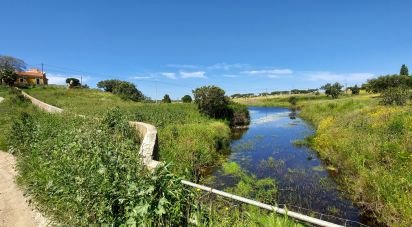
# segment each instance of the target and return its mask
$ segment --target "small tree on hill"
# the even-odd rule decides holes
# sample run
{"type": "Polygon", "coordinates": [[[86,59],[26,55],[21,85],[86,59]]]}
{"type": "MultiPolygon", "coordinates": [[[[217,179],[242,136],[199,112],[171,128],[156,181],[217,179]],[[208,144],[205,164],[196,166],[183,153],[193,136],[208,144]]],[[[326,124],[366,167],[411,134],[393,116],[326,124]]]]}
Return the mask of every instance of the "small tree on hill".
{"type": "Polygon", "coordinates": [[[359,95],[360,91],[360,88],[356,85],[354,86],[349,88],[352,92],[353,95],[359,95]]]}
{"type": "Polygon", "coordinates": [[[404,63],[401,67],[400,71],[400,75],[403,75],[408,76],[409,75],[408,68],[404,63]]]}
{"type": "Polygon", "coordinates": [[[79,79],[75,78],[67,78],[66,80],[66,84],[68,84],[69,88],[78,87],[80,86],[80,82],[79,79]]]}
{"type": "Polygon", "coordinates": [[[199,111],[211,117],[218,118],[225,118],[228,110],[229,98],[225,96],[225,91],[217,86],[203,86],[192,91],[194,96],[194,100],[198,107],[199,111]]]}
{"type": "Polygon", "coordinates": [[[325,94],[329,97],[330,96],[334,99],[338,98],[339,96],[342,92],[343,85],[342,85],[337,82],[332,85],[333,84],[328,83],[321,87],[322,90],[325,90],[325,94]]]}
{"type": "Polygon", "coordinates": [[[6,85],[13,86],[16,79],[17,79],[17,75],[14,69],[6,64],[5,66],[0,69],[0,83],[3,83],[3,81],[6,85]]]}
{"type": "Polygon", "coordinates": [[[186,95],[184,96],[183,96],[181,100],[182,100],[183,103],[191,103],[192,101],[192,97],[190,95],[186,95]]]}
{"type": "Polygon", "coordinates": [[[135,101],[141,101],[145,99],[145,97],[142,92],[138,90],[134,84],[127,81],[123,81],[114,79],[110,80],[104,80],[97,83],[97,87],[102,89],[107,92],[110,92],[119,96],[123,99],[129,99],[135,101]]]}
{"type": "Polygon", "coordinates": [[[171,103],[171,99],[169,95],[167,94],[165,94],[162,100],[163,103],[171,103]]]}

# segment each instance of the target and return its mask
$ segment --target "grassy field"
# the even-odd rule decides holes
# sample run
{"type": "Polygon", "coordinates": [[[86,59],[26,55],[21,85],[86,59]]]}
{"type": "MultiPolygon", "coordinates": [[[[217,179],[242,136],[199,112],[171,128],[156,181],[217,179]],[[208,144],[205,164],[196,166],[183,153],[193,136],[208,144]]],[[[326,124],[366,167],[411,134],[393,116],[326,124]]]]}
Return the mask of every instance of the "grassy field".
{"type": "MultiPolygon", "coordinates": [[[[339,174],[339,180],[344,189],[362,206],[370,213],[375,215],[378,220],[391,226],[410,226],[412,222],[412,105],[411,101],[405,106],[380,106],[378,95],[370,95],[364,94],[359,96],[345,96],[335,100],[328,100],[325,96],[315,99],[299,97],[297,105],[301,110],[300,116],[310,122],[316,129],[316,134],[311,140],[311,145],[316,149],[323,160],[336,168],[339,174]]],[[[251,99],[247,102],[252,105],[281,106],[287,106],[287,98],[260,99],[251,99]]]]}
{"type": "MultiPolygon", "coordinates": [[[[230,132],[227,122],[214,120],[200,114],[194,104],[160,104],[136,103],[122,100],[112,94],[94,90],[67,89],[55,87],[47,88],[40,87],[24,91],[41,100],[59,106],[66,111],[62,114],[49,114],[41,112],[25,101],[15,102],[16,96],[3,87],[0,94],[7,97],[4,106],[9,110],[7,115],[2,115],[1,120],[6,122],[7,133],[3,135],[4,147],[8,136],[7,146],[18,157],[19,181],[32,197],[39,208],[59,223],[84,225],[94,223],[98,223],[149,225],[188,225],[211,226],[287,226],[300,226],[300,224],[281,216],[249,206],[229,206],[233,202],[216,198],[208,201],[195,190],[185,188],[179,183],[180,177],[195,181],[202,181],[202,177],[210,167],[219,164],[228,145],[230,132]],[[144,121],[155,125],[158,130],[160,159],[167,162],[168,166],[152,173],[144,171],[136,154],[140,143],[125,123],[130,120],[144,121]],[[76,114],[84,114],[82,118],[76,114]]],[[[256,189],[250,192],[256,193],[256,189]]]]}

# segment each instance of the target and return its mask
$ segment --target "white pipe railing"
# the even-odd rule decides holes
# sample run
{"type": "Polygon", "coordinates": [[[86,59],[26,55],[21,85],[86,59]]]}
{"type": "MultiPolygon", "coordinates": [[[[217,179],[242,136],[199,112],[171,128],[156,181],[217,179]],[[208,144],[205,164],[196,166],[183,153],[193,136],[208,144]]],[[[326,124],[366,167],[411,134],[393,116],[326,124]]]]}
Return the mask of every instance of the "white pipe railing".
{"type": "Polygon", "coordinates": [[[286,215],[296,219],[302,221],[319,226],[326,227],[342,227],[342,225],[338,225],[333,223],[322,220],[305,215],[277,207],[263,203],[243,197],[232,194],[222,191],[215,189],[202,185],[196,184],[182,179],[181,183],[183,184],[209,192],[215,194],[228,198],[242,202],[262,208],[275,212],[279,214],[286,215]]]}

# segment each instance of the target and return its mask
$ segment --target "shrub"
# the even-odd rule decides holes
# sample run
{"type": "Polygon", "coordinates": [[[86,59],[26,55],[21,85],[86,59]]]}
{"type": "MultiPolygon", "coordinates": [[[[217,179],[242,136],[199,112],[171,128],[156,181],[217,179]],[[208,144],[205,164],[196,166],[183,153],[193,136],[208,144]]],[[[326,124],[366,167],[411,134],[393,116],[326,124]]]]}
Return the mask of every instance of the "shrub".
{"type": "Polygon", "coordinates": [[[342,92],[343,85],[340,84],[336,82],[332,85],[333,84],[328,83],[321,87],[321,89],[325,90],[325,94],[329,97],[330,96],[334,99],[338,98],[339,96],[342,92]]]}
{"type": "Polygon", "coordinates": [[[183,96],[181,100],[182,100],[183,103],[191,103],[192,101],[192,97],[190,95],[186,95],[184,96],[183,96]]]}
{"type": "Polygon", "coordinates": [[[230,122],[230,126],[242,126],[249,125],[250,121],[250,115],[247,106],[240,104],[232,102],[228,105],[228,119],[230,122]]]}
{"type": "Polygon", "coordinates": [[[288,102],[292,105],[296,105],[297,103],[297,98],[295,96],[291,96],[290,98],[289,96],[288,102]]]}
{"type": "Polygon", "coordinates": [[[123,99],[127,100],[138,101],[143,101],[145,97],[144,96],[142,92],[138,90],[134,84],[127,81],[115,80],[105,80],[98,82],[97,87],[102,89],[107,92],[110,92],[119,96],[123,99]]]}
{"type": "Polygon", "coordinates": [[[196,103],[200,112],[214,118],[225,118],[227,115],[227,107],[229,103],[229,99],[225,95],[225,91],[217,86],[203,86],[192,91],[194,96],[195,103],[196,103]]]}
{"type": "Polygon", "coordinates": [[[380,77],[368,80],[366,84],[362,85],[368,92],[377,93],[381,92],[389,88],[405,86],[405,87],[412,88],[412,78],[411,76],[401,75],[388,75],[384,76],[380,76],[380,77]]]}
{"type": "Polygon", "coordinates": [[[162,100],[163,103],[171,103],[171,99],[169,95],[167,94],[165,94],[162,100]]]}
{"type": "Polygon", "coordinates": [[[391,87],[393,88],[388,88],[385,90],[383,92],[381,97],[382,97],[381,103],[385,105],[390,105],[394,104],[402,106],[403,105],[405,105],[409,97],[410,93],[409,94],[409,89],[405,87],[391,87]]]}

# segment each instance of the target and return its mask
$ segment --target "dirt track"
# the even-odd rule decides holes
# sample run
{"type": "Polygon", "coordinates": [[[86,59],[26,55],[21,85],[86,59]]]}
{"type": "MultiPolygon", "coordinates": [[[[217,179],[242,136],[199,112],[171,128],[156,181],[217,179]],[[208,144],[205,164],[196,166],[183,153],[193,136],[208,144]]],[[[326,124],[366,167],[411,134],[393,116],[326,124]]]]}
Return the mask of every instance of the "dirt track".
{"type": "Polygon", "coordinates": [[[15,170],[15,157],[7,152],[0,151],[0,227],[22,226],[26,227],[47,226],[48,222],[42,215],[31,208],[23,194],[23,191],[16,185],[15,178],[17,174],[15,170]]]}

